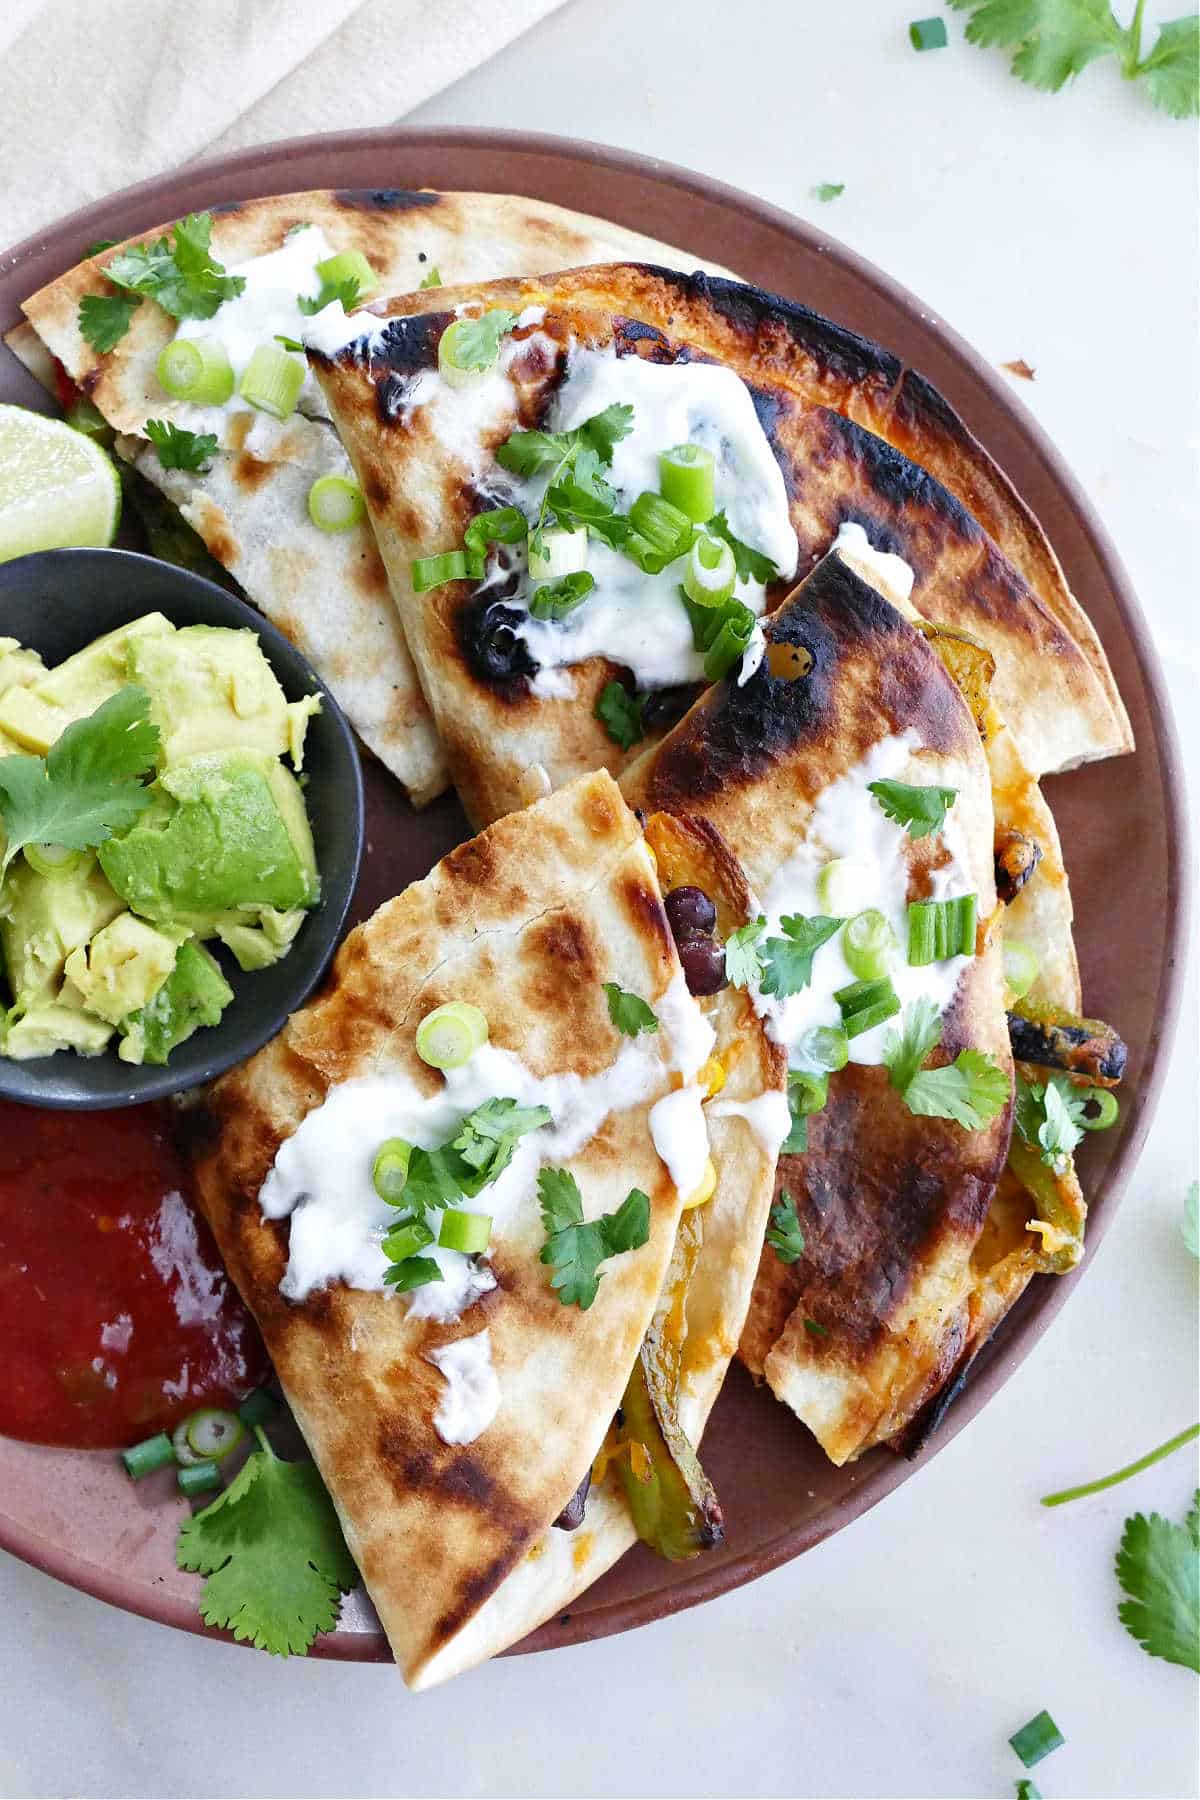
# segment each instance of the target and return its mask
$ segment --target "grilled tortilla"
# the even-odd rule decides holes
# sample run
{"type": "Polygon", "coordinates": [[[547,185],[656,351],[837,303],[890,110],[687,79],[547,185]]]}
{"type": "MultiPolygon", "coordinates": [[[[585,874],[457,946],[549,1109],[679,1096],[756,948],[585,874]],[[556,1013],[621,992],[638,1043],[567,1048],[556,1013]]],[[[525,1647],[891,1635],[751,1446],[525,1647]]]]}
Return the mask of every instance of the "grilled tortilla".
{"type": "MultiPolygon", "coordinates": [[[[630,680],[619,655],[594,656],[569,668],[570,681],[552,689],[529,675],[536,662],[511,656],[511,602],[519,582],[495,562],[481,588],[457,581],[418,595],[411,578],[412,559],[456,546],[474,515],[521,497],[494,452],[513,431],[543,426],[561,403],[570,411],[571,353],[592,350],[660,365],[720,362],[748,384],[766,442],[783,474],[802,574],[847,523],[861,525],[875,548],[901,556],[915,572],[914,605],[929,618],[980,637],[996,660],[996,700],[1034,774],[1126,746],[1119,701],[1109,702],[1107,670],[1089,624],[1063,588],[1056,610],[1042,600],[954,494],[883,439],[818,399],[850,404],[846,387],[816,393],[770,350],[774,299],[752,289],[708,279],[668,316],[666,296],[681,285],[659,270],[623,265],[401,297],[379,311],[389,328],[360,313],[364,338],[309,350],[364,491],[391,585],[464,805],[478,822],[524,801],[531,771],[542,769],[551,787],[594,765],[618,772],[629,758],[594,716],[596,701],[610,679],[630,680]],[[472,312],[496,306],[525,318],[506,362],[507,390],[491,381],[485,406],[478,393],[447,390],[436,374],[438,341],[459,307],[472,312]],[[760,327],[735,336],[718,328],[735,301],[760,327]],[[658,294],[646,315],[667,320],[669,331],[633,312],[633,302],[658,294]]],[[[651,733],[673,699],[676,718],[687,697],[668,693],[655,700],[644,721],[651,733]]],[[[768,606],[791,590],[793,568],[768,588],[768,606]]],[[[1033,530],[1013,507],[1023,525],[1004,534],[1029,550],[1033,530]]]]}
{"type": "MultiPolygon", "coordinates": [[[[970,1335],[978,1280],[972,1262],[1008,1149],[1010,1107],[979,1131],[911,1113],[883,1067],[851,1063],[830,1077],[827,1105],[808,1120],[808,1151],[780,1158],[777,1184],[795,1200],[806,1247],[789,1266],[766,1245],[739,1354],[812,1430],[837,1464],[901,1432],[943,1386],[970,1335]]],[[[838,555],[827,556],[769,623],[767,657],[747,684],[717,683],[673,732],[624,778],[627,796],[635,806],[695,813],[711,821],[743,862],[751,887],[761,895],[804,842],[821,795],[861,764],[874,745],[909,731],[917,736],[903,781],[952,787],[969,879],[978,897],[978,953],[965,965],[943,1019],[935,1066],[968,1048],[982,1051],[1011,1076],[995,903],[989,773],[976,725],[951,677],[928,642],[838,555]]],[[[923,896],[935,838],[905,839],[910,899],[923,896]]]]}
{"type": "MultiPolygon", "coordinates": [[[[313,481],[326,474],[351,475],[348,459],[324,422],[320,396],[310,388],[285,423],[232,408],[211,419],[166,394],[155,377],[156,357],[175,332],[176,322],[152,302],[144,301],[115,350],[101,355],[79,332],[79,305],[86,296],[110,293],[103,269],[123,244],[75,267],[25,302],[26,320],[7,339],[15,354],[45,383],[48,351],[120,434],[119,452],[165,492],[250,599],[290,637],[332,688],[361,737],[422,806],[447,785],[444,761],[395,612],[387,603],[386,581],[367,523],[335,535],[320,532],[308,518],[307,495],[313,481]],[[205,475],[165,468],[144,434],[148,417],[216,433],[220,447],[205,475]]],[[[696,259],[622,228],[547,204],[510,196],[379,189],[300,193],[254,199],[215,208],[211,254],[228,268],[279,250],[297,226],[316,226],[332,251],[360,251],[373,266],[383,294],[411,288],[433,270],[450,283],[628,255],[651,255],[691,267],[696,259]]],[[[140,233],[131,243],[151,241],[170,227],[140,233]]]]}
{"type": "MultiPolygon", "coordinates": [[[[676,1085],[680,1025],[663,998],[681,976],[652,861],[636,821],[608,776],[591,776],[462,846],[345,940],[327,990],[250,1063],[217,1082],[193,1119],[199,1199],[235,1281],[257,1318],[287,1396],[337,1507],[350,1545],[407,1682],[424,1687],[515,1641],[597,1575],[633,1539],[629,1515],[611,1481],[591,1496],[584,1537],[573,1540],[553,1525],[602,1446],[671,1261],[682,1201],[650,1139],[649,1110],[676,1085]],[[609,1261],[590,1310],[561,1304],[538,1257],[546,1238],[533,1194],[495,1226],[488,1254],[497,1285],[447,1324],[412,1315],[406,1300],[334,1281],[293,1302],[281,1296],[293,1226],[264,1218],[257,1196],[280,1148],[338,1085],[366,1075],[405,1075],[432,1095],[442,1080],[415,1057],[413,1030],[436,1003],[469,999],[488,1014],[491,1045],[516,1053],[534,1074],[602,1075],[631,1044],[610,1023],[602,981],[645,997],[660,1013],[659,1029],[637,1040],[652,1068],[641,1098],[608,1116],[589,1142],[560,1162],[577,1177],[588,1217],[616,1208],[634,1186],[651,1199],[650,1241],[609,1261]],[[494,1417],[472,1441],[451,1446],[433,1424],[446,1385],[429,1352],[486,1330],[501,1396],[494,1417]]],[[[742,1116],[715,1120],[710,1152],[721,1167],[711,1210],[713,1247],[689,1294],[686,1424],[698,1435],[740,1330],[772,1183],[773,1161],[742,1116]]],[[[741,995],[721,996],[720,1041],[733,1090],[748,1099],[782,1086],[780,1062],[741,995]]],[[[745,908],[745,892],[726,853],[732,906],[745,908]]],[[[374,1144],[346,1146],[369,1158],[374,1144]]]]}

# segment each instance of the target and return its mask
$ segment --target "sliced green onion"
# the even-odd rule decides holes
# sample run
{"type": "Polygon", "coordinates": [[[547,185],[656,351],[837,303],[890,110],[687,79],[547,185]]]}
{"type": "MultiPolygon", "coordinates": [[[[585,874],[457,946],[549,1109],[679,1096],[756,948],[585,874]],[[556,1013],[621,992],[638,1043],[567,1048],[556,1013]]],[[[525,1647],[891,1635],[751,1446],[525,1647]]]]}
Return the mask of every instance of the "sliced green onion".
{"type": "Polygon", "coordinates": [[[389,1204],[399,1204],[407,1181],[412,1150],[411,1144],[398,1136],[383,1141],[376,1153],[372,1168],[372,1179],[374,1188],[379,1198],[389,1204]]]}
{"type": "Polygon", "coordinates": [[[413,1219],[390,1230],[383,1239],[381,1247],[392,1263],[401,1263],[415,1256],[433,1242],[433,1231],[423,1220],[413,1219]]]}
{"type": "Polygon", "coordinates": [[[939,16],[911,22],[909,26],[909,35],[912,46],[920,52],[945,47],[948,41],[945,22],[939,16]]]}
{"type": "Polygon", "coordinates": [[[234,387],[234,372],[225,348],[218,339],[202,336],[194,338],[177,338],[166,344],[158,356],[156,370],[160,385],[175,398],[200,404],[223,405],[231,398],[234,387]]]}
{"type": "Polygon", "coordinates": [[[1005,938],[1003,949],[1004,973],[1007,995],[1010,1000],[1019,1000],[1027,994],[1040,973],[1040,963],[1037,953],[1023,940],[1005,938]]]}
{"type": "Polygon", "coordinates": [[[886,976],[875,980],[860,980],[835,992],[834,997],[842,1012],[844,1029],[848,1039],[852,1039],[882,1023],[900,1011],[900,1003],[890,978],[886,976]]]}
{"type": "Polygon", "coordinates": [[[188,1419],[184,1419],[174,1429],[171,1436],[173,1451],[176,1461],[183,1467],[189,1467],[208,1458],[202,1458],[193,1451],[187,1436],[188,1419]]]}
{"type": "Polygon", "coordinates": [[[304,362],[274,343],[259,345],[253,352],[240,380],[238,393],[252,406],[279,420],[285,420],[293,412],[305,379],[306,370],[304,362]]]}
{"type": "Polygon", "coordinates": [[[850,919],[842,933],[842,950],[845,961],[855,976],[862,980],[874,980],[886,975],[899,948],[893,928],[884,913],[871,907],[850,919]]]}
{"type": "Polygon", "coordinates": [[[493,1220],[490,1216],[460,1209],[448,1208],[443,1212],[438,1241],[439,1245],[468,1255],[481,1253],[488,1247],[493,1220]]]}
{"type": "Polygon", "coordinates": [[[323,286],[336,286],[350,280],[356,281],[358,290],[357,299],[362,299],[378,288],[378,278],[367,258],[358,249],[338,253],[317,263],[315,267],[316,275],[323,286]]]}
{"type": "Polygon", "coordinates": [[[820,911],[827,917],[848,918],[860,912],[869,898],[873,885],[871,868],[863,860],[853,857],[836,858],[825,864],[818,875],[816,888],[820,911]]]}
{"type": "Polygon", "coordinates": [[[26,844],[23,852],[26,862],[40,875],[55,877],[73,872],[84,862],[88,852],[47,843],[43,844],[26,844]]]}
{"type": "Polygon", "coordinates": [[[1093,1114],[1086,1111],[1079,1115],[1078,1122],[1086,1131],[1101,1131],[1109,1129],[1116,1121],[1119,1115],[1119,1104],[1113,1091],[1095,1086],[1086,1092],[1086,1099],[1089,1104],[1095,1104],[1099,1110],[1093,1114]]]}
{"type": "Polygon", "coordinates": [[[365,517],[366,507],[361,490],[355,481],[339,475],[326,475],[315,480],[309,490],[307,504],[310,520],[320,531],[332,534],[346,532],[358,524],[365,517]]]}
{"type": "Polygon", "coordinates": [[[485,571],[489,544],[496,542],[511,545],[525,539],[528,527],[525,515],[515,506],[494,509],[478,514],[472,519],[464,534],[464,547],[467,557],[468,573],[475,579],[481,578],[485,571]]]}
{"type": "Polygon", "coordinates": [[[278,1409],[276,1401],[267,1389],[260,1388],[255,1390],[242,1401],[237,1410],[242,1423],[251,1429],[263,1424],[275,1414],[278,1409]]]}
{"type": "Polygon", "coordinates": [[[975,955],[976,915],[976,895],[970,894],[953,899],[928,902],[910,902],[908,906],[909,935],[908,962],[911,966],[924,966],[959,955],[975,955]]]}
{"type": "Polygon", "coordinates": [[[630,526],[635,536],[649,545],[652,555],[639,558],[650,572],[658,572],[690,549],[693,535],[692,522],[686,514],[657,494],[647,491],[637,497],[630,508],[629,517],[630,526]]]}
{"type": "Polygon", "coordinates": [[[787,1077],[789,1104],[793,1113],[802,1116],[807,1116],[821,1111],[827,1103],[829,1075],[826,1070],[819,1073],[802,1070],[790,1070],[787,1077]]]}
{"type": "Polygon", "coordinates": [[[1043,1710],[1033,1718],[1009,1739],[1010,1745],[1025,1767],[1032,1767],[1050,1753],[1064,1744],[1066,1740],[1047,1711],[1043,1710]]]}
{"type": "Polygon", "coordinates": [[[129,1476],[138,1481],[175,1461],[175,1454],[171,1440],[165,1432],[160,1432],[122,1452],[122,1461],[129,1476]]]}
{"type": "Polygon", "coordinates": [[[185,1435],[189,1448],[200,1458],[219,1462],[234,1450],[245,1435],[245,1428],[237,1413],[219,1408],[203,1408],[192,1414],[185,1424],[185,1435]]]}
{"type": "Polygon", "coordinates": [[[421,1256],[413,1256],[401,1262],[394,1264],[385,1272],[384,1281],[397,1292],[406,1292],[429,1283],[443,1279],[442,1271],[434,1259],[421,1256]]]}
{"type": "Polygon", "coordinates": [[[732,610],[722,621],[719,629],[704,657],[704,675],[709,682],[720,680],[741,660],[753,634],[756,617],[746,607],[731,603],[737,610],[732,610]]]}
{"type": "Polygon", "coordinates": [[[205,1459],[180,1467],[178,1471],[178,1487],[189,1498],[214,1490],[221,1486],[221,1477],[219,1467],[215,1461],[205,1459]]]}
{"type": "Polygon", "coordinates": [[[543,532],[538,540],[529,540],[528,565],[530,577],[536,581],[552,581],[584,570],[587,556],[588,536],[586,527],[581,526],[574,529],[552,528],[543,532]]]}
{"type": "Polygon", "coordinates": [[[712,452],[700,445],[685,443],[661,453],[659,460],[661,493],[663,498],[693,522],[702,524],[711,517],[715,509],[715,459],[712,452]]]}
{"type": "Polygon", "coordinates": [[[811,1027],[800,1037],[796,1052],[807,1064],[833,1072],[841,1070],[848,1062],[848,1042],[845,1032],[837,1027],[811,1027]]]}
{"type": "Polygon", "coordinates": [[[479,579],[469,570],[467,553],[461,549],[415,560],[411,563],[411,581],[415,593],[421,594],[452,580],[465,579],[479,579]]]}
{"type": "Polygon", "coordinates": [[[709,607],[722,604],[731,598],[736,581],[736,560],[729,544],[702,533],[693,543],[683,572],[682,583],[688,598],[698,605],[709,607]]]}
{"type": "Polygon", "coordinates": [[[530,600],[529,609],[533,617],[543,620],[560,620],[573,611],[595,587],[595,579],[589,571],[581,570],[535,588],[530,600]]]}
{"type": "Polygon", "coordinates": [[[489,1039],[488,1019],[478,1007],[466,1002],[449,1002],[437,1007],[423,1018],[417,1028],[415,1038],[417,1053],[427,1065],[443,1070],[461,1067],[489,1039]]]}

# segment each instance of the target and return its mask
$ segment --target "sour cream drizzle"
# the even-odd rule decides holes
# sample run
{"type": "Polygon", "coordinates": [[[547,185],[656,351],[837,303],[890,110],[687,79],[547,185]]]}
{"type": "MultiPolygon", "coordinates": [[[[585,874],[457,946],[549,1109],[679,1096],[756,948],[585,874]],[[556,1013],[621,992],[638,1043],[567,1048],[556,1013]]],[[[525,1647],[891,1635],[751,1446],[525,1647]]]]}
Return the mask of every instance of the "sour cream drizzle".
{"type": "Polygon", "coordinates": [[[445,1377],[447,1386],[434,1416],[434,1427],[443,1442],[452,1446],[470,1444],[490,1425],[501,1404],[501,1387],[492,1362],[490,1332],[486,1330],[435,1348],[425,1356],[445,1377]]]}

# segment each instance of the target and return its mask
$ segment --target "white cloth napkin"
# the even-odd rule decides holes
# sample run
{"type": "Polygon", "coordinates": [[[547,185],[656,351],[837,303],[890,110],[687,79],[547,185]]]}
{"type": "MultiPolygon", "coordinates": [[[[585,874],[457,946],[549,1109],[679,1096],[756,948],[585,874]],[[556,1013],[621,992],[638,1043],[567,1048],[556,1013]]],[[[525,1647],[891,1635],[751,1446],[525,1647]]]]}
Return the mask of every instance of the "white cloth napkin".
{"type": "Polygon", "coordinates": [[[559,0],[116,0],[0,0],[0,141],[3,157],[0,246],[12,243],[83,203],[193,159],[290,136],[391,123],[484,61],[561,4],[559,0]]]}

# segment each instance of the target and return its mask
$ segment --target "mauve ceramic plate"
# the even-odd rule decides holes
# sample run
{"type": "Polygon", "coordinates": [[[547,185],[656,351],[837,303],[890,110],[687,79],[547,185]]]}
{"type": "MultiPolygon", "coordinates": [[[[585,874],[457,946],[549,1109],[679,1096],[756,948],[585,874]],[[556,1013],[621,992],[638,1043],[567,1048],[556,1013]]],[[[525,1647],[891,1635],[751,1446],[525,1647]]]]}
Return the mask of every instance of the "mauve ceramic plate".
{"type": "MultiPolygon", "coordinates": [[[[1118,769],[1100,764],[1047,782],[1074,884],[1078,946],[1088,1009],[1117,1023],[1131,1050],[1120,1123],[1110,1134],[1089,1137],[1081,1158],[1093,1249],[1109,1225],[1149,1127],[1175,1023],[1187,916],[1187,833],[1178,757],[1155,654],[1131,587],[1103,527],[1057,453],[989,366],[909,293],[826,236],[744,193],[657,162],[590,145],[517,133],[389,130],[293,140],[157,179],[96,204],[0,257],[0,331],[17,321],[21,299],[66,268],[98,237],[120,238],[219,201],[318,187],[436,187],[523,193],[587,211],[692,248],[879,341],[920,369],[950,400],[1046,524],[1071,584],[1099,630],[1130,714],[1139,747],[1118,769]]],[[[728,1544],[695,1564],[667,1565],[640,1548],[520,1648],[546,1649],[620,1631],[699,1602],[770,1570],[847,1524],[920,1469],[878,1449],[847,1470],[834,1470],[795,1419],[734,1367],[705,1437],[704,1458],[726,1509],[728,1544]]],[[[202,1630],[195,1605],[199,1579],[175,1570],[172,1546],[182,1508],[164,1475],[133,1488],[109,1454],[51,1451],[0,1439],[0,1545],[56,1576],[125,1608],[180,1627],[202,1630]]],[[[367,775],[367,849],[352,916],[361,917],[418,875],[465,833],[460,812],[447,799],[415,818],[376,766],[367,775]]],[[[1090,1264],[1075,1275],[1035,1283],[980,1359],[922,1460],[962,1428],[1029,1352],[1090,1264]]],[[[358,1592],[345,1604],[340,1630],[317,1641],[316,1654],[345,1659],[384,1659],[388,1651],[369,1605],[358,1592]]],[[[8,353],[0,350],[0,398],[47,409],[48,401],[8,353]]]]}

